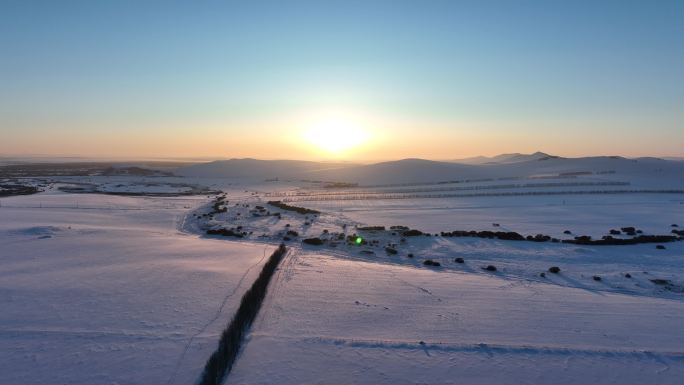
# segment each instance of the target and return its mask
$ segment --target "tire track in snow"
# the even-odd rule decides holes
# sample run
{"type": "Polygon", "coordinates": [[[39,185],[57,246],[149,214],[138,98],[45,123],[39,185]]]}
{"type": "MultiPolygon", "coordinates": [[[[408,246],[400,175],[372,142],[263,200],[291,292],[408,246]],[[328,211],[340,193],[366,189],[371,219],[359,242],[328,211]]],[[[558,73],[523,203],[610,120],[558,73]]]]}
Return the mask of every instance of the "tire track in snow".
{"type": "Polygon", "coordinates": [[[298,260],[301,249],[290,247],[288,252],[280,266],[271,284],[271,287],[262,306],[256,325],[253,330],[262,329],[264,323],[268,319],[273,322],[277,322],[279,318],[277,313],[272,314],[273,302],[281,290],[282,287],[285,282],[289,281],[294,273],[294,268],[298,260]]]}

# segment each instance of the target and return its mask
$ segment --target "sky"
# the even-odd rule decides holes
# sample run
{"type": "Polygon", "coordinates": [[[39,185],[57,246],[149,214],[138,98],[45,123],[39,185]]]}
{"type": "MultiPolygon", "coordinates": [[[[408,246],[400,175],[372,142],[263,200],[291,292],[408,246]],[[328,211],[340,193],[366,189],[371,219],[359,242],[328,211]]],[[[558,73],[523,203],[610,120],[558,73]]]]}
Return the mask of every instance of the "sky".
{"type": "Polygon", "coordinates": [[[684,156],[684,1],[456,1],[158,1],[58,1],[0,0],[0,156],[33,155],[142,158],[225,158],[379,160],[407,158],[451,159],[502,153],[543,151],[557,155],[684,156]]]}

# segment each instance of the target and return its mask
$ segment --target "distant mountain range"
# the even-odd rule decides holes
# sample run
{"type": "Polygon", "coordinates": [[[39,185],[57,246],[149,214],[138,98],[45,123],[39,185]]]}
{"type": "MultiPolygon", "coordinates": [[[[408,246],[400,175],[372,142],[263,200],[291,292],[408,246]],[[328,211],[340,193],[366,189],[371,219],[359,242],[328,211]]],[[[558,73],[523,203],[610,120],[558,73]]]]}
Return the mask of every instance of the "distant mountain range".
{"type": "Polygon", "coordinates": [[[440,182],[480,179],[498,179],[559,176],[568,177],[579,175],[603,178],[614,174],[625,180],[652,180],[665,181],[664,185],[680,184],[684,183],[684,162],[657,158],[642,158],[632,159],[616,156],[605,156],[574,158],[564,158],[537,152],[533,154],[505,154],[493,157],[480,157],[454,161],[435,161],[420,159],[407,159],[363,165],[356,164],[284,160],[232,159],[192,165],[180,168],[176,171],[177,175],[192,177],[219,178],[279,179],[358,183],[364,185],[440,182]]]}
{"type": "Polygon", "coordinates": [[[540,151],[530,154],[524,154],[518,153],[502,154],[492,157],[480,156],[453,160],[454,163],[473,164],[497,164],[516,163],[537,160],[545,160],[553,158],[560,158],[540,151]]]}

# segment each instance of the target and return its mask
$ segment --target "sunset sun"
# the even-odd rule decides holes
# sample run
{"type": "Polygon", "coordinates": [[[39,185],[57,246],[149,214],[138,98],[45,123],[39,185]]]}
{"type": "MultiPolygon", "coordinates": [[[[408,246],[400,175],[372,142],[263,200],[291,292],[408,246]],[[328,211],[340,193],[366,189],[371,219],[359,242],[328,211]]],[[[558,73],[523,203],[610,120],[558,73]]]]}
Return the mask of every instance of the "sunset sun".
{"type": "Polygon", "coordinates": [[[330,154],[340,154],[348,151],[354,149],[368,140],[368,132],[359,124],[349,120],[336,118],[334,119],[327,119],[314,122],[306,129],[303,135],[305,140],[322,152],[330,154]]]}

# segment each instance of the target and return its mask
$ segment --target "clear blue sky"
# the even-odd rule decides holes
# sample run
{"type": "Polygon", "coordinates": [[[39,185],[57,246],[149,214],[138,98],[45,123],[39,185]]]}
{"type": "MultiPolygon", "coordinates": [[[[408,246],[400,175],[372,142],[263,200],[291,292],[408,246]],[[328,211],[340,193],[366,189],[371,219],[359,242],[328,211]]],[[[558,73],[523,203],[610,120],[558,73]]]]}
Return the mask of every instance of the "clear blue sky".
{"type": "Polygon", "coordinates": [[[60,1],[0,0],[0,154],[36,153],[70,155],[316,157],[297,147],[291,137],[317,116],[333,111],[337,118],[348,119],[368,130],[375,141],[353,155],[362,158],[396,158],[413,156],[447,158],[512,151],[542,150],[563,155],[606,154],[684,156],[684,1],[217,1],[60,1]]]}

